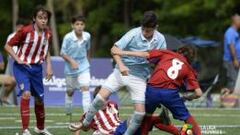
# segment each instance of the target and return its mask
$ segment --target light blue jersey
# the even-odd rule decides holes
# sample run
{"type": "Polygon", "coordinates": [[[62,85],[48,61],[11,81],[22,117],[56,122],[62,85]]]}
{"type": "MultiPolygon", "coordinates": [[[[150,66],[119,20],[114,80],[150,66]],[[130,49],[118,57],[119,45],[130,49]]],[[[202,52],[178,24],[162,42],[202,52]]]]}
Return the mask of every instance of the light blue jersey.
{"type": "Polygon", "coordinates": [[[69,56],[79,63],[79,67],[77,70],[73,70],[70,64],[71,63],[65,62],[65,67],[64,71],[65,75],[69,75],[74,76],[89,70],[90,66],[87,56],[87,52],[90,48],[90,39],[91,37],[89,33],[87,32],[83,32],[82,39],[83,40],[79,40],[76,35],[74,31],[73,31],[66,34],[63,40],[61,51],[61,55],[67,55],[69,56]]]}
{"type": "MultiPolygon", "coordinates": [[[[149,41],[143,36],[141,27],[136,27],[138,28],[134,28],[128,32],[119,40],[115,43],[115,45],[123,50],[128,51],[148,51],[156,49],[166,49],[166,42],[164,36],[156,30],[155,31],[153,37],[151,41],[149,41]]],[[[128,56],[123,56],[122,59],[123,63],[128,67],[130,71],[129,72],[130,74],[141,78],[145,80],[150,76],[150,69],[149,62],[144,58],[128,56]]],[[[117,65],[116,68],[118,68],[117,65]]]]}
{"type": "Polygon", "coordinates": [[[223,56],[224,61],[228,61],[229,62],[233,61],[233,60],[230,50],[230,46],[232,43],[235,47],[237,55],[238,60],[240,61],[240,37],[237,30],[233,27],[229,27],[226,31],[224,37],[224,58],[223,56]]]}

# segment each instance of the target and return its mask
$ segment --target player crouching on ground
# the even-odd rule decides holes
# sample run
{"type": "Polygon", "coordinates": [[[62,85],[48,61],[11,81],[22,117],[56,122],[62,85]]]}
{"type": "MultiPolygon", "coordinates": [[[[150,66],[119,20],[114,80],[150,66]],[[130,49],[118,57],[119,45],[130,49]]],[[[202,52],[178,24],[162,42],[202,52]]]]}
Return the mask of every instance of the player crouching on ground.
{"type": "MultiPolygon", "coordinates": [[[[127,119],[126,121],[121,122],[119,115],[118,106],[115,102],[109,101],[105,105],[104,109],[98,111],[98,112],[94,117],[94,118],[89,127],[94,131],[92,135],[123,135],[127,129],[128,125],[127,119]]],[[[152,130],[153,126],[159,129],[170,133],[176,135],[178,135],[179,131],[176,127],[170,124],[170,122],[163,124],[164,119],[169,119],[168,116],[165,111],[161,111],[163,112],[158,116],[153,116],[143,120],[141,127],[139,128],[135,134],[136,135],[148,135],[142,133],[147,133],[152,130]],[[147,130],[149,131],[144,131],[147,130]]],[[[69,125],[69,129],[74,132],[76,132],[76,134],[74,135],[80,135],[79,131],[81,130],[82,126],[79,122],[77,123],[73,123],[69,125]]],[[[95,99],[95,97],[100,90],[101,86],[97,87],[96,88],[93,95],[95,99]]],[[[85,116],[85,114],[81,117],[80,122],[82,122],[85,116]]]]}
{"type": "Polygon", "coordinates": [[[151,115],[156,109],[159,104],[163,105],[170,110],[174,118],[185,122],[192,125],[193,129],[194,135],[201,135],[201,130],[198,124],[193,117],[189,112],[184,103],[184,99],[179,96],[179,88],[184,85],[186,85],[187,90],[194,90],[194,94],[184,96],[185,99],[190,100],[198,98],[202,95],[201,89],[197,80],[196,73],[193,69],[190,64],[194,56],[193,52],[190,47],[185,46],[179,49],[178,49],[177,53],[167,50],[155,50],[148,52],[139,52],[123,51],[117,48],[112,48],[112,53],[123,56],[131,56],[142,57],[147,58],[149,62],[155,64],[156,66],[148,82],[146,93],[146,111],[147,115],[151,115]]]}

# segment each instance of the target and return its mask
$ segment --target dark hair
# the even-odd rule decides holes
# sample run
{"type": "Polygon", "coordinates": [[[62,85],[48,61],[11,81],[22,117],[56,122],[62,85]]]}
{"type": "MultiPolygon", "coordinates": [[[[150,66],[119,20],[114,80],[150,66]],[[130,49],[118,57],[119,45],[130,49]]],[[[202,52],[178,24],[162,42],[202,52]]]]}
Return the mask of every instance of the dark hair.
{"type": "Polygon", "coordinates": [[[196,53],[193,47],[191,46],[190,46],[185,45],[181,47],[177,50],[177,54],[178,53],[182,55],[186,58],[190,65],[194,59],[194,58],[196,54],[196,53]]]}
{"type": "Polygon", "coordinates": [[[37,6],[33,13],[33,18],[36,18],[39,11],[40,12],[41,11],[47,14],[48,20],[49,23],[51,16],[51,12],[45,8],[43,7],[45,6],[40,5],[38,6],[37,6]]]}
{"type": "Polygon", "coordinates": [[[154,11],[146,11],[144,14],[144,16],[141,22],[141,25],[144,27],[151,28],[155,28],[157,25],[157,16],[154,11]]]}
{"type": "Polygon", "coordinates": [[[82,15],[75,15],[77,16],[73,16],[71,22],[72,24],[76,22],[77,21],[81,21],[85,23],[86,20],[84,16],[82,15]]]}
{"type": "Polygon", "coordinates": [[[94,99],[98,93],[101,89],[101,86],[97,86],[94,91],[93,94],[94,99]]]}

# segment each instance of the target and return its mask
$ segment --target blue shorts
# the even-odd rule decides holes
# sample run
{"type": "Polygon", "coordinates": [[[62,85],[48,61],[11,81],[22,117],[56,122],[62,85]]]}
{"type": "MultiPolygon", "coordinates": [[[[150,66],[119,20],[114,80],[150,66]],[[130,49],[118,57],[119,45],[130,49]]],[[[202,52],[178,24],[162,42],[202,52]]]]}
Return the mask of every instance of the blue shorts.
{"type": "MultiPolygon", "coordinates": [[[[123,135],[127,129],[127,120],[126,120],[120,124],[117,128],[114,134],[115,135],[123,135]]],[[[141,135],[141,128],[139,128],[134,135],[141,135]]]]}
{"type": "Polygon", "coordinates": [[[165,89],[154,87],[148,85],[147,87],[146,94],[146,113],[153,113],[159,105],[160,104],[164,105],[164,106],[170,110],[173,115],[174,118],[179,120],[186,121],[190,116],[190,114],[184,103],[184,101],[179,95],[179,93],[177,89],[165,89]]]}
{"type": "Polygon", "coordinates": [[[26,65],[19,64],[15,62],[13,64],[13,70],[14,76],[17,82],[18,86],[20,90],[18,96],[21,96],[24,91],[30,91],[32,96],[39,98],[43,101],[44,95],[43,79],[42,66],[41,64],[32,64],[31,67],[30,67],[26,65]]]}

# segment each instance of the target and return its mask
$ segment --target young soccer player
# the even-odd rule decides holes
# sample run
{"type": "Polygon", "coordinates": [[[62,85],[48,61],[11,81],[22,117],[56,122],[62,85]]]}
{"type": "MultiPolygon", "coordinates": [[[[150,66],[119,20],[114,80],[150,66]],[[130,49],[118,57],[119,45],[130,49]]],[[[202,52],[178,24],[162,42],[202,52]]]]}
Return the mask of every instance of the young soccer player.
{"type": "Polygon", "coordinates": [[[65,61],[65,74],[66,78],[67,90],[65,98],[66,114],[71,114],[72,102],[72,97],[74,93],[74,90],[82,90],[82,99],[83,109],[85,113],[87,111],[90,104],[91,99],[89,90],[90,80],[90,68],[89,59],[90,39],[90,35],[88,32],[84,31],[85,25],[85,17],[81,16],[76,16],[72,18],[72,31],[66,34],[63,40],[61,51],[61,55],[65,61]]]}
{"type": "Polygon", "coordinates": [[[156,107],[160,104],[164,105],[167,108],[172,112],[174,118],[184,121],[189,124],[193,125],[193,129],[194,135],[201,135],[201,130],[199,126],[193,117],[189,112],[184,103],[184,101],[179,95],[178,88],[185,85],[188,90],[192,90],[195,92],[192,94],[183,96],[185,99],[190,100],[198,98],[203,94],[199,86],[196,76],[195,72],[190,64],[193,57],[193,51],[188,47],[181,47],[177,52],[177,53],[166,50],[155,50],[147,52],[138,52],[122,51],[121,49],[115,48],[112,49],[112,53],[124,56],[128,56],[141,57],[147,58],[152,63],[156,65],[156,67],[152,74],[150,79],[149,79],[147,88],[146,93],[146,113],[151,114],[155,111],[156,107]]]}
{"type": "MultiPolygon", "coordinates": [[[[115,102],[111,101],[107,101],[103,109],[98,111],[94,117],[93,121],[91,122],[90,127],[93,131],[93,135],[123,135],[126,130],[128,126],[128,122],[126,120],[121,122],[119,114],[118,106],[115,102]]],[[[163,119],[166,119],[166,114],[164,117],[160,116],[154,116],[147,118],[144,119],[140,127],[135,135],[147,135],[149,131],[151,131],[153,127],[155,127],[161,130],[171,133],[175,135],[178,135],[180,131],[174,126],[171,123],[163,124],[163,119]]],[[[80,130],[82,125],[81,125],[77,123],[73,123],[68,126],[71,131],[78,132],[78,133],[74,135],[79,135],[80,130]]],[[[100,90],[102,86],[98,86],[94,91],[93,97],[95,98],[97,94],[100,90]]],[[[86,114],[85,114],[81,117],[80,121],[83,121],[84,118],[86,114]]],[[[163,114],[164,112],[160,113],[163,114]]]]}
{"type": "MultiPolygon", "coordinates": [[[[121,58],[118,54],[113,56],[117,64],[114,70],[107,79],[102,88],[96,97],[93,101],[87,113],[85,118],[82,123],[84,128],[88,127],[96,113],[102,108],[111,94],[119,90],[121,87],[126,86],[131,96],[131,98],[134,104],[134,113],[132,118],[131,123],[126,132],[125,135],[133,135],[140,125],[142,121],[145,114],[145,99],[146,81],[150,73],[150,68],[147,60],[143,58],[135,57],[125,57],[121,58]]],[[[119,48],[124,50],[133,51],[147,51],[155,49],[166,49],[166,44],[165,39],[163,35],[157,31],[157,18],[156,14],[152,11],[146,11],[141,23],[141,27],[134,28],[128,32],[119,40],[114,44],[113,48],[119,48]]]]}
{"type": "Polygon", "coordinates": [[[25,26],[14,35],[9,42],[5,45],[5,49],[12,57],[15,61],[13,65],[13,72],[18,85],[20,89],[19,95],[21,95],[20,107],[22,123],[22,129],[23,135],[31,135],[29,130],[30,108],[30,96],[32,95],[35,99],[35,106],[34,106],[36,118],[37,123],[34,131],[39,134],[51,135],[44,125],[45,117],[44,100],[44,91],[42,77],[43,76],[42,71],[42,63],[46,60],[46,72],[47,74],[46,79],[48,80],[52,78],[53,73],[50,59],[49,46],[52,36],[51,32],[48,27],[48,23],[51,16],[51,13],[43,7],[39,7],[34,11],[33,18],[33,23],[29,25],[25,26]],[[14,46],[18,46],[18,50],[16,54],[12,47],[14,46]]]}

